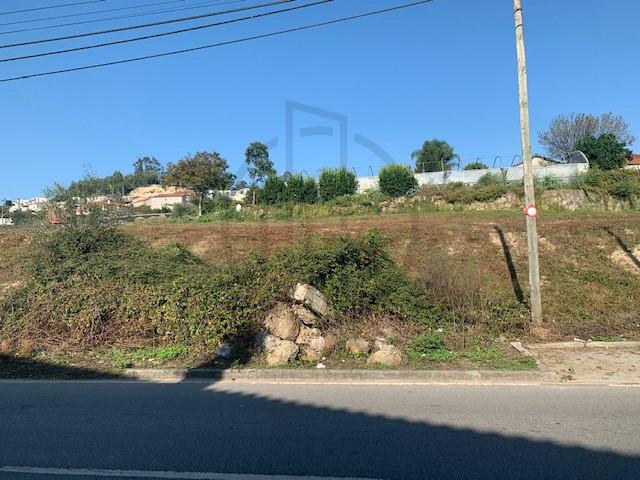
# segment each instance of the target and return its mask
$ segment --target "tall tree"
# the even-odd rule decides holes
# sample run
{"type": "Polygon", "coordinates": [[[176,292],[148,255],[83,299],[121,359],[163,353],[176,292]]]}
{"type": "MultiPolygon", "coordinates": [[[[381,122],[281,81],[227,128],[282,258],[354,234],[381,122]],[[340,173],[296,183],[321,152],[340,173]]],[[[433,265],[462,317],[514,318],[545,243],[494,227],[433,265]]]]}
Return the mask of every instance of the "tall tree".
{"type": "Polygon", "coordinates": [[[458,158],[453,149],[447,142],[435,139],[424,142],[422,148],[413,152],[411,157],[415,162],[415,171],[419,173],[422,172],[430,172],[447,170],[451,170],[454,162],[458,158]]]}
{"type": "Polygon", "coordinates": [[[590,136],[579,141],[576,145],[576,149],[582,151],[587,157],[591,165],[606,170],[610,170],[620,168],[625,165],[625,161],[631,157],[632,151],[626,148],[624,143],[618,141],[615,135],[611,134],[604,134],[597,138],[590,136]]]}
{"type": "Polygon", "coordinates": [[[248,171],[251,178],[255,183],[262,183],[267,178],[277,173],[272,162],[269,157],[269,151],[268,146],[259,142],[252,142],[247,148],[245,154],[245,161],[248,166],[248,171]]]}
{"type": "Polygon", "coordinates": [[[170,186],[174,186],[193,189],[198,195],[198,215],[202,216],[202,201],[204,196],[211,190],[225,190],[231,187],[235,179],[235,175],[228,172],[228,163],[216,152],[199,152],[194,155],[186,157],[175,164],[168,164],[166,173],[162,179],[162,184],[170,186]]]}
{"type": "Polygon", "coordinates": [[[150,157],[146,156],[144,157],[140,157],[133,163],[134,169],[134,174],[138,175],[146,173],[155,173],[159,176],[162,171],[162,166],[160,162],[154,157],[150,157]]]}
{"type": "Polygon", "coordinates": [[[635,138],[630,132],[629,127],[623,117],[608,113],[597,116],[582,113],[578,114],[573,113],[569,115],[559,115],[552,120],[548,130],[538,133],[538,140],[545,148],[550,157],[565,160],[571,152],[577,150],[576,146],[581,140],[591,137],[597,139],[606,134],[610,134],[614,136],[617,142],[627,145],[631,145],[635,142],[635,138]]]}

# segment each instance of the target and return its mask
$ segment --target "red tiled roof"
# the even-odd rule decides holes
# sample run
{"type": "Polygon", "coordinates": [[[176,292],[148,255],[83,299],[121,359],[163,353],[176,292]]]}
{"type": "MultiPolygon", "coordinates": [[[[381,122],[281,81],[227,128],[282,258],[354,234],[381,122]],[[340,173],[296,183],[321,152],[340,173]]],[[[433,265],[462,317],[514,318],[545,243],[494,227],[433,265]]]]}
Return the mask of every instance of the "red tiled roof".
{"type": "Polygon", "coordinates": [[[640,154],[633,154],[631,158],[627,161],[627,165],[640,165],[640,154]]]}

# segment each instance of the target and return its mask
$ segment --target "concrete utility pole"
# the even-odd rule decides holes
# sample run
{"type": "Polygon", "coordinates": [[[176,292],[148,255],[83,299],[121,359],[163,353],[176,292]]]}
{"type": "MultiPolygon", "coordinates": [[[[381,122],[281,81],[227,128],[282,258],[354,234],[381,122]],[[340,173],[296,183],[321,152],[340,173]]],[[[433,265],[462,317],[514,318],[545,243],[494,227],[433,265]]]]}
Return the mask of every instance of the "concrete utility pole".
{"type": "Polygon", "coordinates": [[[530,134],[528,103],[527,71],[524,38],[524,32],[522,8],[522,0],[514,0],[514,8],[519,90],[520,109],[521,139],[523,155],[526,224],[527,228],[530,295],[531,323],[536,326],[542,325],[542,314],[540,282],[537,226],[536,222],[537,210],[535,206],[535,197],[530,134]]]}

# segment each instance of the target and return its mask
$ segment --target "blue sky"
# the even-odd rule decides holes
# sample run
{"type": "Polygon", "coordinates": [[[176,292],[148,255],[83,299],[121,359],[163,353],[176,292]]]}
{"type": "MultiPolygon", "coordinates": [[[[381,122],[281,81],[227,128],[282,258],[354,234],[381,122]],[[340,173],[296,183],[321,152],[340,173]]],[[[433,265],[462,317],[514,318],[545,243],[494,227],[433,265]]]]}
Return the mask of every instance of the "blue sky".
{"type": "MultiPolygon", "coordinates": [[[[247,143],[278,139],[271,153],[280,172],[286,168],[287,137],[286,106],[288,101],[331,112],[346,121],[346,130],[336,120],[294,108],[292,128],[293,170],[314,174],[320,167],[340,164],[340,132],[346,135],[348,164],[362,176],[384,164],[384,157],[369,147],[382,149],[396,161],[410,163],[410,153],[430,137],[448,140],[465,162],[481,157],[489,164],[500,155],[505,166],[520,150],[512,0],[436,0],[424,6],[335,26],[151,61],[9,83],[0,83],[0,198],[33,197],[55,181],[65,184],[89,171],[104,176],[118,169],[127,173],[137,156],[155,156],[165,164],[201,150],[217,150],[229,161],[232,171],[240,171],[247,143]]],[[[601,113],[610,111],[625,116],[634,134],[640,138],[640,108],[637,24],[640,17],[640,2],[633,0],[524,0],[534,150],[540,151],[534,136],[557,114],[575,112],[601,113]]],[[[233,39],[403,3],[409,0],[337,0],[332,3],[274,17],[138,43],[21,62],[0,64],[0,77],[88,64],[233,39]]],[[[117,22],[3,35],[17,25],[0,25],[0,44],[223,9],[231,6],[212,7],[117,22]]],[[[149,3],[145,0],[109,0],[97,4],[14,15],[0,15],[0,23],[149,3]]],[[[28,47],[0,49],[0,58],[133,36],[141,30],[100,37],[28,47]]],[[[68,2],[59,0],[2,0],[0,12],[68,2]]],[[[154,28],[154,32],[176,29],[183,25],[154,28]]],[[[190,24],[210,23],[210,18],[190,24]]],[[[57,21],[25,25],[48,25],[57,21]]]]}

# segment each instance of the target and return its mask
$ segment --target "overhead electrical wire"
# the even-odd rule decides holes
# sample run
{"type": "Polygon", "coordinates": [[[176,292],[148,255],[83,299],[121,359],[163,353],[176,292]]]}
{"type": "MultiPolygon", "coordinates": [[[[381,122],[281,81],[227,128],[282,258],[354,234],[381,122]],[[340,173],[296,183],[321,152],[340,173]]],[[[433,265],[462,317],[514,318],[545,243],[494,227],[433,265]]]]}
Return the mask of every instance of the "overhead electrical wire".
{"type": "Polygon", "coordinates": [[[213,48],[248,42],[282,35],[346,22],[400,10],[433,2],[435,0],[421,0],[413,2],[345,17],[330,20],[257,35],[211,44],[131,58],[95,64],[36,73],[13,77],[4,78],[0,79],[0,83],[10,82],[79,71],[130,63],[171,56],[213,48]]]}
{"type": "Polygon", "coordinates": [[[108,13],[117,11],[128,10],[153,6],[178,3],[183,3],[189,0],[165,0],[163,1],[136,5],[132,6],[90,11],[70,14],[60,15],[15,21],[6,23],[0,23],[0,26],[42,22],[47,21],[68,18],[78,17],[98,14],[103,13],[108,13]]]}
{"type": "Polygon", "coordinates": [[[37,11],[75,6],[88,4],[103,3],[109,0],[87,0],[85,1],[72,3],[53,5],[49,6],[37,7],[27,9],[17,10],[5,12],[0,12],[0,16],[7,15],[37,11]]]}
{"type": "MultiPolygon", "coordinates": [[[[317,1],[305,4],[248,16],[202,25],[172,31],[153,34],[132,38],[79,47],[14,57],[10,58],[0,59],[0,63],[31,59],[92,49],[123,44],[173,35],[205,29],[252,20],[274,15],[298,10],[310,7],[334,2],[336,0],[317,0],[317,1]]],[[[270,6],[279,3],[274,1],[270,6]]]]}
{"type": "MultiPolygon", "coordinates": [[[[203,2],[197,3],[182,7],[147,11],[138,13],[99,18],[97,19],[85,20],[45,26],[2,31],[0,31],[0,35],[38,31],[73,26],[104,22],[155,15],[166,13],[171,13],[202,8],[214,5],[219,6],[227,4],[232,4],[245,2],[250,0],[229,0],[225,1],[217,0],[211,0],[203,2]]],[[[0,26],[4,26],[30,22],[31,21],[23,21],[19,22],[0,23],[0,26]]]]}
{"type": "Polygon", "coordinates": [[[191,16],[153,22],[148,23],[115,28],[104,30],[70,35],[10,44],[0,45],[0,49],[11,48],[47,43],[108,34],[145,28],[189,21],[232,13],[236,13],[245,11],[283,3],[288,3],[299,0],[277,0],[277,1],[242,7],[221,11],[217,11],[191,16]]]}

